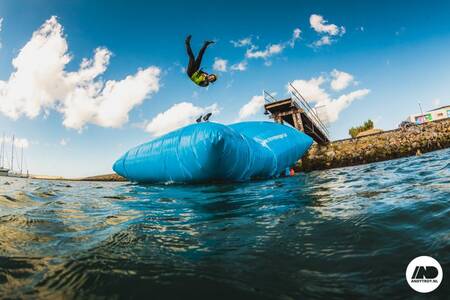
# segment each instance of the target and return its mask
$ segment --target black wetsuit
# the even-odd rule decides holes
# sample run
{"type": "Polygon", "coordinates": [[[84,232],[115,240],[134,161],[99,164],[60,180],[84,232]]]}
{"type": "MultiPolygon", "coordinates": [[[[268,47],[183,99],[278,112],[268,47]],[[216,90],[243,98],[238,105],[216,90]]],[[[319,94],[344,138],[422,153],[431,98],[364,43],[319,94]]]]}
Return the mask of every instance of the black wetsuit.
{"type": "Polygon", "coordinates": [[[194,55],[190,45],[190,37],[188,37],[185,42],[186,46],[187,53],[189,57],[189,61],[188,66],[186,70],[187,75],[197,84],[204,87],[208,85],[210,83],[206,80],[204,80],[200,82],[196,82],[193,76],[198,71],[203,74],[207,75],[207,73],[203,72],[200,67],[201,67],[201,64],[204,53],[206,49],[209,45],[213,43],[214,42],[207,41],[204,43],[197,56],[197,58],[196,59],[194,55]]]}

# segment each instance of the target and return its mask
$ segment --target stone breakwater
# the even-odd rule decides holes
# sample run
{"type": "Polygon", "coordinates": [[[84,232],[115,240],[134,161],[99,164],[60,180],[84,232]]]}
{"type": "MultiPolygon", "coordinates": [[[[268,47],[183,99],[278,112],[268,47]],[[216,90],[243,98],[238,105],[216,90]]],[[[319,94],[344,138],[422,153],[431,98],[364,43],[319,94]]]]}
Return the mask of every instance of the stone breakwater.
{"type": "Polygon", "coordinates": [[[415,125],[407,128],[388,131],[355,139],[349,139],[332,142],[324,146],[314,144],[309,151],[303,158],[297,167],[303,171],[309,171],[343,167],[357,165],[415,155],[419,155],[423,153],[450,147],[450,118],[445,120],[430,122],[420,125],[415,125]]]}

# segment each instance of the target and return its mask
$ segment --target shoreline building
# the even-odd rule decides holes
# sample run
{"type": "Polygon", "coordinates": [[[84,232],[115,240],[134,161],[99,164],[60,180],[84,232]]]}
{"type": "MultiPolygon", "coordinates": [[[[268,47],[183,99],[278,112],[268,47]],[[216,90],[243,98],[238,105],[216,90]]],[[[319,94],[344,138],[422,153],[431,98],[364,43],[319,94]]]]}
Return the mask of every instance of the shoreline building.
{"type": "Polygon", "coordinates": [[[407,121],[418,124],[422,124],[426,122],[440,120],[448,118],[450,118],[450,105],[446,105],[429,111],[422,114],[415,114],[408,116],[407,121]]]}

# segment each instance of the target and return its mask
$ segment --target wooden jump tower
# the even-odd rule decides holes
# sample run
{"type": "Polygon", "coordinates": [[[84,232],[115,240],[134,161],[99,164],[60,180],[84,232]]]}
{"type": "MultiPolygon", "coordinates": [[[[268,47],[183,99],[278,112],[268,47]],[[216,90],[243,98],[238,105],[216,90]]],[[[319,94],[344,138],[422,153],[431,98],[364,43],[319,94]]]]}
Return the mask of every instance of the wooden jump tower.
{"type": "Polygon", "coordinates": [[[273,118],[276,123],[286,123],[310,136],[315,141],[319,144],[325,144],[329,143],[329,134],[328,130],[318,116],[314,109],[312,109],[308,103],[293,85],[289,83],[290,87],[291,97],[281,100],[277,100],[268,92],[264,91],[264,96],[266,103],[264,106],[266,114],[270,114],[270,118],[273,118]]]}

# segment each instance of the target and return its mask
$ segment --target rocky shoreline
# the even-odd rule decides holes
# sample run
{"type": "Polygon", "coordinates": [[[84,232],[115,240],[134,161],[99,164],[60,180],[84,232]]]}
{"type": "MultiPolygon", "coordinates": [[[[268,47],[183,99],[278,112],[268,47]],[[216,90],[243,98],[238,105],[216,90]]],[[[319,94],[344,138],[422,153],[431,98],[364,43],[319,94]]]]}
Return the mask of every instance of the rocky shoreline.
{"type": "Polygon", "coordinates": [[[309,151],[302,159],[297,166],[298,171],[310,171],[344,167],[364,164],[420,154],[450,147],[450,119],[431,122],[402,129],[398,129],[353,139],[340,140],[332,142],[324,146],[314,144],[309,151]]]}

